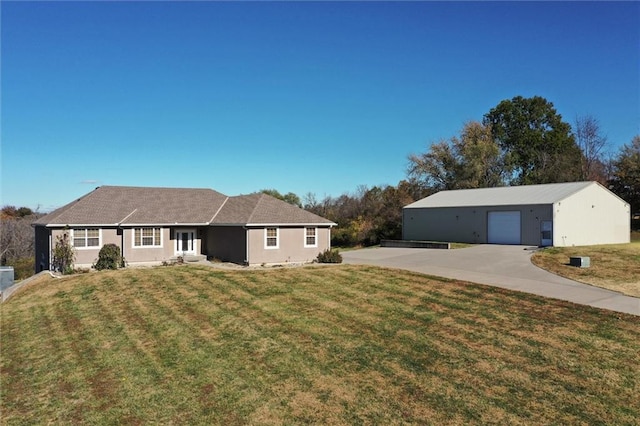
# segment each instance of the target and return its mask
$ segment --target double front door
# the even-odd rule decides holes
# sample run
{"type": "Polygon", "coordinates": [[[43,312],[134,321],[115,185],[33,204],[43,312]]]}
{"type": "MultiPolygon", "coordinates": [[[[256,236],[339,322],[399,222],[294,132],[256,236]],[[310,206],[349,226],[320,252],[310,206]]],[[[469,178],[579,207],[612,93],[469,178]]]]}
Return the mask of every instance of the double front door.
{"type": "Polygon", "coordinates": [[[196,243],[195,239],[196,231],[192,229],[185,229],[181,230],[176,230],[175,235],[175,240],[176,244],[175,249],[175,255],[192,255],[196,254],[196,243]]]}

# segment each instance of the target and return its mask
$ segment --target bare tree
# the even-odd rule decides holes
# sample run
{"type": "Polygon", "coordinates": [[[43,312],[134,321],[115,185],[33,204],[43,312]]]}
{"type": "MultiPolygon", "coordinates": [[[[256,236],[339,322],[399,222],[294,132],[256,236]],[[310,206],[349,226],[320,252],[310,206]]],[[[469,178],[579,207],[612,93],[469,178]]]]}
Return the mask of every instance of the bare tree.
{"type": "Polygon", "coordinates": [[[35,242],[34,231],[30,224],[35,218],[31,216],[27,216],[22,218],[3,218],[0,222],[0,261],[4,266],[9,261],[17,259],[32,257],[34,256],[34,246],[35,242]]]}
{"type": "Polygon", "coordinates": [[[582,175],[583,179],[597,181],[605,185],[607,180],[605,163],[603,160],[604,150],[607,144],[607,137],[602,134],[599,122],[596,118],[590,115],[576,117],[575,122],[575,135],[576,141],[583,153],[582,170],[582,175]]]}
{"type": "Polygon", "coordinates": [[[307,210],[313,210],[317,208],[319,204],[319,202],[315,193],[311,192],[307,192],[303,197],[303,208],[307,210]]]}
{"type": "Polygon", "coordinates": [[[432,143],[427,152],[419,154],[412,154],[408,157],[409,163],[407,172],[408,178],[420,182],[426,188],[432,188],[436,190],[445,190],[456,189],[457,180],[456,178],[459,167],[459,163],[453,148],[453,144],[445,140],[439,140],[441,141],[432,143]]]}

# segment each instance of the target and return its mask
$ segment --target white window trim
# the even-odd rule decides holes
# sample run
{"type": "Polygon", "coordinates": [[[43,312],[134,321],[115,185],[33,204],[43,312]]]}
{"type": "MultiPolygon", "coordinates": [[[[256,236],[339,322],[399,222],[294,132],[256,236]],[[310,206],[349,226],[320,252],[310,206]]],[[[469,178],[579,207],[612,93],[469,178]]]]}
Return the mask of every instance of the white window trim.
{"type": "MultiPolygon", "coordinates": [[[[72,228],[70,233],[71,245],[77,250],[99,250],[102,246],[102,229],[93,227],[77,227],[79,228],[72,228]],[[85,245],[84,247],[76,247],[74,243],[74,232],[76,229],[78,230],[82,229],[86,230],[91,229],[98,229],[98,246],[89,246],[85,245]]],[[[87,242],[88,238],[85,233],[85,243],[87,242]]]]}
{"type": "Polygon", "coordinates": [[[304,235],[304,247],[307,248],[313,248],[318,247],[318,228],[316,227],[310,227],[308,226],[304,228],[303,237],[304,235]],[[314,229],[314,244],[311,245],[307,244],[307,230],[309,229],[314,229]]]}
{"type": "Polygon", "coordinates": [[[264,248],[269,250],[274,249],[279,249],[279,243],[280,239],[279,232],[279,228],[277,227],[267,227],[265,228],[264,229],[264,248]],[[276,231],[276,237],[275,235],[276,241],[276,245],[274,246],[269,246],[267,245],[268,237],[268,229],[275,229],[276,231]]]}
{"type": "Polygon", "coordinates": [[[175,241],[174,252],[175,255],[192,254],[197,254],[197,233],[196,229],[192,228],[177,228],[174,232],[174,237],[175,241]],[[178,240],[178,233],[192,233],[193,237],[191,241],[192,248],[191,251],[186,251],[178,250],[180,244],[180,240],[178,240]]]}
{"type": "Polygon", "coordinates": [[[131,228],[131,245],[132,249],[154,249],[163,248],[164,230],[162,227],[152,226],[145,226],[139,227],[131,228]],[[135,244],[135,232],[137,228],[141,230],[146,228],[160,229],[160,245],[142,245],[142,235],[141,238],[141,245],[137,246],[135,244]]]}

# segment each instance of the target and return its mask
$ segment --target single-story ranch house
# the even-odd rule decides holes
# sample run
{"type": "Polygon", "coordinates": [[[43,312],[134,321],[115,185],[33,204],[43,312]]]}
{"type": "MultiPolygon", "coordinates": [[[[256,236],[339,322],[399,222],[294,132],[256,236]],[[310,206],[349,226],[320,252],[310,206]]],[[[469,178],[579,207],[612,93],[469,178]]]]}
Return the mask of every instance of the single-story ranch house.
{"type": "Polygon", "coordinates": [[[52,250],[58,236],[68,233],[76,254],[75,267],[89,267],[97,260],[99,251],[104,244],[111,243],[118,245],[128,264],[159,264],[180,257],[210,258],[248,265],[312,262],[319,253],[330,248],[330,232],[335,223],[290,204],[262,193],[229,197],[211,189],[162,188],[143,187],[101,186],[82,197],[46,215],[34,223],[36,244],[36,272],[51,268],[52,250]]]}
{"type": "Polygon", "coordinates": [[[597,182],[564,183],[442,191],[403,207],[403,239],[452,242],[550,246],[575,246],[601,244],[628,243],[630,239],[630,205],[597,182]]]}

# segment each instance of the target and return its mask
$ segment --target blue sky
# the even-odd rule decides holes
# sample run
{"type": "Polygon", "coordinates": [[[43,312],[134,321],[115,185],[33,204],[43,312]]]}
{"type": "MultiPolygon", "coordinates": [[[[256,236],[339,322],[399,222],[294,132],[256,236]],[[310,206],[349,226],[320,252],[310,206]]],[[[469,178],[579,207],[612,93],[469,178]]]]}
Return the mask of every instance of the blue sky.
{"type": "Polygon", "coordinates": [[[319,198],[355,191],[359,185],[394,185],[406,177],[407,155],[426,151],[430,143],[457,135],[466,121],[479,120],[502,100],[518,96],[542,96],[553,103],[566,122],[572,123],[578,115],[596,116],[613,152],[640,132],[640,4],[636,2],[452,2],[2,2],[1,137],[1,203],[47,210],[63,205],[101,185],[210,187],[228,195],[247,194],[267,187],[300,195],[312,192],[319,198]]]}

